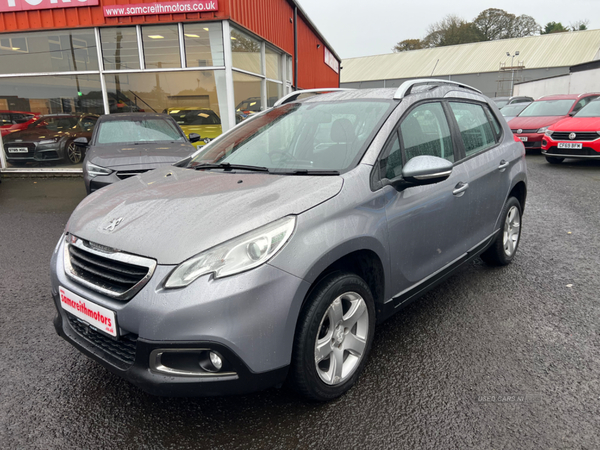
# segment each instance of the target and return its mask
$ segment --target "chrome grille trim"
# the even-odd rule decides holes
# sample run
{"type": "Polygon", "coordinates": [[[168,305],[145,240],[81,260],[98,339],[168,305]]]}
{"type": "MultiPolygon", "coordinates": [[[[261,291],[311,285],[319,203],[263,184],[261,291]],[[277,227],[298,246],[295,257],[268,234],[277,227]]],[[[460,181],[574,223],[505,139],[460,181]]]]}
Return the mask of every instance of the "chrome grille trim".
{"type": "Polygon", "coordinates": [[[67,234],[65,238],[65,244],[63,253],[65,272],[68,277],[75,282],[95,291],[115,299],[125,301],[130,299],[145,286],[152,276],[158,263],[154,260],[106,248],[106,250],[98,250],[101,246],[92,247],[93,244],[71,235],[67,234]],[[134,284],[130,288],[122,290],[106,288],[86,279],[77,271],[77,267],[100,277],[123,284],[134,284]],[[118,270],[125,276],[118,276],[102,273],[102,269],[110,267],[111,260],[119,266],[118,270]],[[71,260],[71,250],[80,259],[92,263],[94,267],[82,268],[80,263],[71,260]],[[141,271],[126,266],[136,266],[147,270],[144,276],[141,271]],[[133,278],[128,281],[128,277],[133,278]]]}
{"type": "Polygon", "coordinates": [[[569,142],[574,141],[594,141],[600,139],[600,135],[596,132],[574,132],[577,136],[573,139],[570,139],[569,136],[572,132],[565,132],[560,132],[554,131],[550,137],[554,140],[557,141],[557,140],[569,142]]]}

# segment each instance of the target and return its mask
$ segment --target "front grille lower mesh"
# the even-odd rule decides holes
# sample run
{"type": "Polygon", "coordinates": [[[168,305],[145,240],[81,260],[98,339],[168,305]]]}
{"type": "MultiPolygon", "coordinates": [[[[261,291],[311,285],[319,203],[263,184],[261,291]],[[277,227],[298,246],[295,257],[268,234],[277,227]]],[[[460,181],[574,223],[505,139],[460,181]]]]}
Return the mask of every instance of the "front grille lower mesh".
{"type": "Polygon", "coordinates": [[[121,337],[117,340],[111,338],[95,330],[72,315],[67,314],[71,328],[80,336],[92,344],[123,363],[125,363],[125,367],[131,366],[134,362],[137,348],[137,335],[129,334],[121,337]]]}
{"type": "Polygon", "coordinates": [[[149,270],[147,267],[139,266],[119,261],[88,252],[81,248],[69,244],[69,253],[71,265],[77,277],[103,289],[110,291],[118,295],[125,293],[139,283],[148,274],[149,270]]]}

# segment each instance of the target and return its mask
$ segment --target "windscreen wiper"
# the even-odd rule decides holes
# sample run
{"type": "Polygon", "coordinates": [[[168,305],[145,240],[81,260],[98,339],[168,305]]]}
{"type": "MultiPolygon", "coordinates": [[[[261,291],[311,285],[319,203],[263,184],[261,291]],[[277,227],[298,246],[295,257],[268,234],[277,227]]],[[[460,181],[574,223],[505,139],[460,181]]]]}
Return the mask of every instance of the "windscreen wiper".
{"type": "Polygon", "coordinates": [[[216,164],[212,163],[206,164],[200,164],[193,167],[195,170],[216,169],[223,169],[224,171],[241,170],[253,171],[264,172],[269,172],[269,169],[265,167],[246,165],[223,163],[216,164]]]}
{"type": "Polygon", "coordinates": [[[315,176],[340,175],[339,171],[335,170],[320,170],[298,169],[292,169],[294,170],[282,171],[272,171],[271,173],[275,174],[290,175],[302,175],[315,176]]]}

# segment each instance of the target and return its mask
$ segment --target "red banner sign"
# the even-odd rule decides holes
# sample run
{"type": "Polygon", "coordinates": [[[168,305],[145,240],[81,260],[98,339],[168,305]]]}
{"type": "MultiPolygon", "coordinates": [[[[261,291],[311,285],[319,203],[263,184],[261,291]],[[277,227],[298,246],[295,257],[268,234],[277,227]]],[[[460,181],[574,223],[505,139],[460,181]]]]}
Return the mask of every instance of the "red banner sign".
{"type": "Polygon", "coordinates": [[[204,0],[180,1],[173,1],[124,5],[103,6],[104,17],[123,17],[145,15],[184,13],[205,12],[218,11],[218,0],[204,0]]]}
{"type": "Polygon", "coordinates": [[[95,6],[99,5],[99,0],[0,0],[0,12],[12,12],[30,10],[38,10],[60,8],[66,8],[88,6],[95,6]]]}

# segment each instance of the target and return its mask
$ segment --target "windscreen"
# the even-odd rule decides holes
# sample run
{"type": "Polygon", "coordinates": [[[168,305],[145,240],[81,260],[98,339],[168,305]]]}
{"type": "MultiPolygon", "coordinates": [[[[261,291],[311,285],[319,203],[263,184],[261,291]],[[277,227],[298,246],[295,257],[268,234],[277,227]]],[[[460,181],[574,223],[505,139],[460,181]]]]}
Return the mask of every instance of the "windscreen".
{"type": "Polygon", "coordinates": [[[208,163],[224,163],[265,167],[273,172],[316,171],[342,171],[354,166],[396,103],[392,101],[382,100],[353,100],[332,102],[319,101],[287,104],[271,110],[245,123],[212,144],[194,158],[190,163],[190,167],[208,163]]]}
{"type": "Polygon", "coordinates": [[[145,142],[164,142],[185,141],[185,137],[182,134],[170,120],[142,118],[138,119],[111,120],[99,124],[96,144],[134,143],[145,142]]]}
{"type": "Polygon", "coordinates": [[[521,112],[520,117],[558,116],[562,116],[567,115],[575,100],[571,99],[564,99],[560,100],[550,100],[536,101],[530,104],[526,109],[521,112]]]}
{"type": "Polygon", "coordinates": [[[503,100],[494,100],[494,101],[498,108],[502,108],[508,104],[509,100],[507,99],[503,100]]]}
{"type": "Polygon", "coordinates": [[[219,117],[211,110],[205,110],[199,109],[197,110],[170,110],[169,115],[181,126],[188,126],[211,125],[218,125],[221,123],[219,117]]]}
{"type": "Polygon", "coordinates": [[[579,118],[584,117],[599,117],[600,119],[600,101],[592,101],[587,105],[580,110],[580,111],[574,116],[579,118]]]}
{"type": "Polygon", "coordinates": [[[505,117],[513,117],[518,115],[527,105],[528,104],[516,104],[512,105],[508,105],[504,107],[500,110],[501,114],[505,117]]]}

